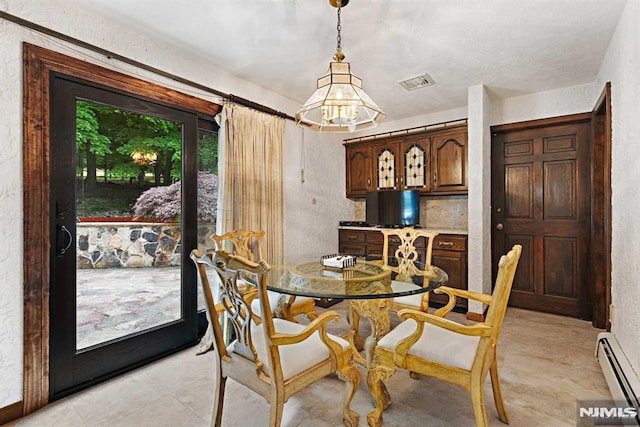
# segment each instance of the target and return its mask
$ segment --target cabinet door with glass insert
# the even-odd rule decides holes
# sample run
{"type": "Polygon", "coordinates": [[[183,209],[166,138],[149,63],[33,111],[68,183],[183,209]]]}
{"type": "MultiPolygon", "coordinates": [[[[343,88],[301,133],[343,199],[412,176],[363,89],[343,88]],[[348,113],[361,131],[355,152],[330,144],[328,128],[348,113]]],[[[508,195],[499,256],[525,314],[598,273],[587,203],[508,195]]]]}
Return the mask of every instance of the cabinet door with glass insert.
{"type": "Polygon", "coordinates": [[[429,138],[425,136],[417,136],[405,140],[402,144],[402,175],[403,189],[416,189],[423,193],[430,191],[430,160],[431,155],[429,138]]]}
{"type": "Polygon", "coordinates": [[[374,158],[376,167],[375,179],[376,177],[375,188],[378,190],[389,190],[401,188],[401,178],[400,180],[401,168],[400,143],[397,141],[388,141],[383,143],[375,144],[373,147],[374,158]]]}

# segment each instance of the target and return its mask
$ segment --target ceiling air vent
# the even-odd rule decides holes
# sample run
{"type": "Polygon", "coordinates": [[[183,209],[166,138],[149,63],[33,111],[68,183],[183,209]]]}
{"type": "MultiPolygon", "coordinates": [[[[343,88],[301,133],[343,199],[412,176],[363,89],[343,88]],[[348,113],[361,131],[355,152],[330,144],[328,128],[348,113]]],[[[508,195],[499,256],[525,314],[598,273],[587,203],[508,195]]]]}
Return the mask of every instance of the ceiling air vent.
{"type": "Polygon", "coordinates": [[[412,91],[421,88],[429,86],[435,84],[435,82],[432,77],[425,73],[425,74],[415,77],[401,81],[397,82],[402,86],[408,91],[412,91]]]}

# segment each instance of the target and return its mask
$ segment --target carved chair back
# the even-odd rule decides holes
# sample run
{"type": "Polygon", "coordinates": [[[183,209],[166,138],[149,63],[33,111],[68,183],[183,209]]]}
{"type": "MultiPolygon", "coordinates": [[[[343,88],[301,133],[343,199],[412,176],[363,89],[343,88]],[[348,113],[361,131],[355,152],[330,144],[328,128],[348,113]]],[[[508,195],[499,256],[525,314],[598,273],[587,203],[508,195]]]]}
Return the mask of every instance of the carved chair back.
{"type": "Polygon", "coordinates": [[[431,263],[432,249],[434,240],[438,233],[409,227],[400,229],[380,229],[384,237],[383,252],[383,264],[389,266],[391,270],[397,274],[398,280],[406,280],[411,281],[411,278],[417,275],[422,275],[429,270],[431,263]],[[417,239],[425,238],[425,249],[424,270],[417,268],[415,262],[420,261],[419,253],[415,245],[417,239]],[[398,243],[397,249],[390,254],[390,243],[398,243]],[[388,264],[390,256],[396,259],[397,266],[388,264]],[[390,242],[395,237],[396,242],[390,242]]]}
{"type": "Polygon", "coordinates": [[[257,262],[263,259],[262,248],[265,231],[256,231],[239,229],[220,235],[213,235],[212,238],[214,240],[217,250],[223,249],[252,261],[257,262]],[[232,247],[224,247],[229,243],[232,247]]]}

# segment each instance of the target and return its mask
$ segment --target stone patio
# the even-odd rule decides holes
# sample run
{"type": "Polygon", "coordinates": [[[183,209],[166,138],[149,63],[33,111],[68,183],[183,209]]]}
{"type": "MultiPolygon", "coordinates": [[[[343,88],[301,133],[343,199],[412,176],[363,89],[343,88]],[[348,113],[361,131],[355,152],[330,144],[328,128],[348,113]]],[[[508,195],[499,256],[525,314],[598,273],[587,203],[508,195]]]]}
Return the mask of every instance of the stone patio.
{"type": "MultiPolygon", "coordinates": [[[[81,349],[155,327],[179,319],[181,315],[180,268],[176,267],[142,268],[77,269],[77,348],[81,349]]],[[[199,290],[199,307],[205,307],[199,290]]]]}

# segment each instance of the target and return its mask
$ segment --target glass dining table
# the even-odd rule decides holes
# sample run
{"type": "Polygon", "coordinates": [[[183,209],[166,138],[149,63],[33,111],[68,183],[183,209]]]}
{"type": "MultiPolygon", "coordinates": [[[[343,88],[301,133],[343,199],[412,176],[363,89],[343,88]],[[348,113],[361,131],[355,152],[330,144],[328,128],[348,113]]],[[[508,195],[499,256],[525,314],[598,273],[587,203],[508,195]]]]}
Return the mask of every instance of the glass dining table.
{"type": "MultiPolygon", "coordinates": [[[[356,330],[351,343],[359,350],[364,348],[364,358],[356,351],[359,363],[368,366],[378,340],[391,330],[389,312],[393,304],[393,298],[429,292],[445,284],[448,279],[447,273],[436,266],[428,266],[416,261],[412,262],[415,268],[398,275],[389,267],[382,265],[381,261],[367,261],[358,259],[355,265],[343,269],[324,266],[321,260],[305,262],[291,266],[271,266],[267,289],[283,294],[279,310],[285,315],[288,299],[286,295],[304,296],[316,298],[329,298],[345,299],[349,301],[350,308],[363,318],[367,318],[371,326],[371,334],[363,343],[356,330]]],[[[395,259],[389,259],[391,266],[395,259]]]]}

